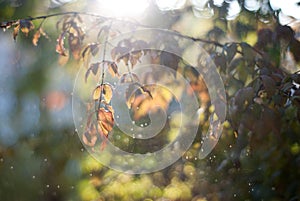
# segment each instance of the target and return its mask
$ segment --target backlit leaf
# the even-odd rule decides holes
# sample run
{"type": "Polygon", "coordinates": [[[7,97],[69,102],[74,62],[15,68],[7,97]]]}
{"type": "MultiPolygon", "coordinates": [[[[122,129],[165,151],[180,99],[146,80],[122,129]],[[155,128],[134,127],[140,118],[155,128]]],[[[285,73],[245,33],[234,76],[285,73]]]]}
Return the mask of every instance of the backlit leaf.
{"type": "Polygon", "coordinates": [[[64,43],[65,33],[67,32],[62,32],[64,33],[61,33],[57,40],[56,51],[58,53],[63,56],[67,56],[66,52],[65,51],[64,43]]]}
{"type": "Polygon", "coordinates": [[[98,130],[100,133],[100,134],[105,136],[106,137],[107,137],[109,133],[113,128],[114,124],[114,120],[113,113],[112,111],[106,110],[104,108],[100,108],[98,111],[97,117],[98,125],[98,130]]]}
{"type": "Polygon", "coordinates": [[[13,38],[15,41],[17,37],[19,32],[20,27],[19,23],[18,25],[14,27],[13,34],[13,38]]]}
{"type": "Polygon", "coordinates": [[[100,100],[101,95],[102,96],[105,102],[108,103],[111,101],[113,90],[112,91],[112,86],[110,84],[106,83],[105,84],[98,86],[94,89],[93,94],[93,100],[96,100],[94,101],[100,100]]]}
{"type": "Polygon", "coordinates": [[[108,70],[110,74],[114,77],[115,76],[119,76],[118,69],[118,67],[116,63],[114,62],[109,62],[108,65],[108,70]]]}
{"type": "Polygon", "coordinates": [[[34,29],[34,25],[33,25],[32,21],[24,19],[23,19],[19,21],[20,25],[20,28],[21,32],[25,34],[27,37],[28,35],[28,33],[32,30],[34,29]]]}
{"type": "Polygon", "coordinates": [[[96,63],[91,64],[87,71],[86,70],[85,78],[85,82],[87,82],[88,77],[90,74],[91,71],[95,76],[97,74],[99,67],[100,69],[101,62],[98,62],[96,63]]]}

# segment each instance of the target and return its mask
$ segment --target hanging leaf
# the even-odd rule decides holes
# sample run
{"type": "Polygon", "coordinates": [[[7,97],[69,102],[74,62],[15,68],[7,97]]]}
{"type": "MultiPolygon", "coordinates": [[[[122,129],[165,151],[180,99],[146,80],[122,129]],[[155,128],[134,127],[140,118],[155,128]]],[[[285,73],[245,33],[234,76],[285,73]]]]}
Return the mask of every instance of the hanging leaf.
{"type": "Polygon", "coordinates": [[[18,35],[20,27],[19,23],[18,25],[15,26],[13,32],[13,38],[16,42],[16,39],[18,35]]]}
{"type": "Polygon", "coordinates": [[[100,108],[98,111],[97,117],[98,125],[98,132],[99,130],[100,134],[106,136],[104,137],[108,137],[109,132],[113,129],[114,124],[114,120],[113,113],[112,111],[106,110],[104,108],[100,108]]]}
{"type": "Polygon", "coordinates": [[[93,92],[93,100],[95,101],[100,100],[101,94],[103,97],[105,102],[108,103],[111,101],[112,97],[113,90],[111,85],[108,83],[106,83],[96,87],[93,92]]]}
{"type": "Polygon", "coordinates": [[[265,75],[261,75],[260,77],[262,81],[264,88],[269,97],[273,96],[276,91],[276,84],[274,80],[269,76],[265,75]]]}
{"type": "Polygon", "coordinates": [[[99,67],[100,69],[101,62],[99,62],[91,64],[87,71],[85,75],[85,82],[87,82],[88,77],[88,75],[89,77],[91,70],[93,74],[96,75],[98,71],[99,67]]]}
{"type": "Polygon", "coordinates": [[[23,19],[19,21],[21,32],[25,34],[25,36],[28,36],[28,33],[32,30],[34,29],[34,25],[33,25],[32,21],[24,19],[23,19]]]}
{"type": "Polygon", "coordinates": [[[32,42],[34,46],[37,46],[39,39],[41,35],[40,29],[38,29],[35,33],[33,37],[32,42]]]}
{"type": "Polygon", "coordinates": [[[119,76],[118,69],[118,67],[116,63],[114,62],[108,62],[108,70],[110,74],[114,77],[115,76],[119,76]]]}
{"type": "Polygon", "coordinates": [[[62,32],[64,33],[61,33],[57,40],[56,51],[58,53],[63,56],[67,56],[66,51],[65,53],[64,41],[65,33],[67,32],[62,32]]]}
{"type": "Polygon", "coordinates": [[[140,59],[143,54],[142,51],[134,51],[136,52],[132,52],[129,57],[130,62],[132,66],[132,67],[136,65],[138,61],[139,62],[141,63],[140,59]]]}
{"type": "Polygon", "coordinates": [[[83,47],[83,50],[81,55],[84,60],[86,59],[84,58],[87,58],[89,54],[92,54],[93,56],[97,56],[96,55],[99,51],[99,43],[92,43],[88,44],[84,49],[83,47]]]}
{"type": "Polygon", "coordinates": [[[75,60],[76,60],[80,59],[81,45],[81,41],[79,37],[69,36],[69,38],[68,38],[70,50],[75,60]]]}
{"type": "Polygon", "coordinates": [[[150,111],[154,113],[158,111],[160,109],[164,111],[166,111],[169,106],[169,104],[172,100],[173,96],[171,92],[165,88],[155,85],[151,85],[147,86],[143,86],[143,88],[139,88],[139,90],[136,90],[133,99],[128,99],[132,102],[129,108],[131,109],[133,114],[133,119],[138,120],[144,117],[149,114],[150,111]]]}
{"type": "Polygon", "coordinates": [[[135,73],[130,72],[128,73],[124,73],[121,77],[120,79],[120,83],[130,83],[134,82],[139,83],[140,81],[138,77],[135,73]]]}

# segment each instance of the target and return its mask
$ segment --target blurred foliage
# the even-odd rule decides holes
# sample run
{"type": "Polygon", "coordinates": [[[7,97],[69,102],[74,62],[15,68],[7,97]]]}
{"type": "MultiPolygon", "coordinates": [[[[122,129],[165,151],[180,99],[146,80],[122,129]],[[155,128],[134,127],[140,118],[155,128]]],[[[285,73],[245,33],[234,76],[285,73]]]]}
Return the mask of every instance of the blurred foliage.
{"type": "MultiPolygon", "coordinates": [[[[174,164],[158,172],[140,175],[131,175],[117,172],[102,165],[92,158],[83,147],[73,124],[71,106],[72,87],[78,67],[78,47],[83,46],[82,42],[85,36],[82,32],[79,18],[74,21],[69,17],[64,18],[64,23],[70,22],[72,28],[61,25],[58,31],[53,28],[59,19],[48,19],[40,26],[40,21],[19,21],[11,26],[19,28],[0,33],[0,66],[1,70],[0,81],[0,200],[115,200],[191,200],[195,201],[216,200],[284,200],[296,201],[300,199],[300,91],[299,87],[300,77],[298,71],[300,58],[299,31],[299,20],[289,26],[280,25],[278,12],[271,9],[268,1],[261,1],[260,7],[253,12],[244,8],[245,1],[240,0],[241,10],[235,17],[228,16],[229,0],[218,6],[211,1],[206,2],[214,14],[207,18],[207,12],[201,17],[190,4],[178,11],[162,12],[156,6],[151,4],[149,13],[142,22],[153,27],[168,28],[193,37],[214,42],[205,43],[204,47],[214,61],[224,82],[228,104],[227,118],[221,138],[214,150],[207,158],[199,160],[197,154],[200,145],[196,141],[188,151],[174,164]],[[64,35],[70,39],[67,44],[63,44],[64,35]],[[72,55],[65,60],[64,54],[72,55]],[[70,49],[70,53],[65,51],[65,46],[70,49]],[[33,46],[29,37],[34,38],[33,46]],[[56,37],[58,42],[55,48],[56,37]]],[[[40,1],[0,1],[0,18],[3,22],[35,15],[41,12],[43,6],[40,1]]],[[[141,144],[131,149],[132,140],[122,136],[121,149],[142,152],[149,149],[148,145],[141,144]]],[[[96,44],[85,49],[91,54],[96,54],[96,44]]],[[[193,90],[199,93],[204,92],[195,81],[193,90]]],[[[171,63],[175,60],[175,70],[182,62],[171,56],[171,63]]],[[[112,63],[109,63],[112,75],[117,74],[112,63]]],[[[54,12],[65,11],[63,7],[54,8],[54,12]]],[[[150,145],[161,146],[161,142],[152,141],[150,145]]],[[[208,119],[204,121],[199,127],[206,128],[208,119]]],[[[144,88],[140,93],[148,93],[144,88]]],[[[152,162],[145,161],[146,166],[152,162]]],[[[91,73],[97,69],[90,69],[91,73]]],[[[204,97],[204,93],[198,97],[204,97]]]]}

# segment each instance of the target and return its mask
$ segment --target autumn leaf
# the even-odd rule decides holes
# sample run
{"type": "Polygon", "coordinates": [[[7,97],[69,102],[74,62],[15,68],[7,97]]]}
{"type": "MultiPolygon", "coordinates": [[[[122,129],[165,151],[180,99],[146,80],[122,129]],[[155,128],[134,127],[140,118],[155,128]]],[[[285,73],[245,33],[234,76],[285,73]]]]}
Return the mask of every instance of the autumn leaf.
{"type": "Polygon", "coordinates": [[[48,35],[44,32],[44,30],[40,27],[35,33],[32,40],[33,45],[37,46],[39,40],[41,36],[43,36],[48,39],[49,39],[48,35]]]}
{"type": "Polygon", "coordinates": [[[32,41],[33,45],[36,46],[37,46],[39,39],[41,35],[40,30],[37,30],[34,35],[32,41]]]}
{"type": "Polygon", "coordinates": [[[121,76],[120,81],[120,83],[133,83],[131,82],[136,83],[134,82],[138,83],[140,82],[140,81],[138,77],[135,73],[129,72],[130,73],[125,73],[121,76]]]}
{"type": "Polygon", "coordinates": [[[108,83],[106,83],[96,87],[93,92],[93,100],[96,101],[102,99],[99,97],[103,96],[105,102],[108,103],[111,101],[112,97],[113,90],[111,85],[108,83]]]}
{"type": "Polygon", "coordinates": [[[16,39],[18,35],[20,27],[19,23],[18,25],[15,26],[13,32],[13,38],[16,42],[16,39]]]}
{"type": "Polygon", "coordinates": [[[99,43],[92,43],[88,44],[85,48],[84,47],[82,53],[81,55],[84,60],[86,60],[88,56],[88,55],[92,54],[92,56],[96,56],[96,55],[99,51],[99,43]]]}
{"type": "Polygon", "coordinates": [[[114,120],[113,113],[112,111],[106,110],[104,108],[100,108],[98,111],[97,117],[98,125],[98,132],[99,130],[100,134],[106,136],[104,137],[108,137],[109,132],[113,129],[114,124],[114,120]]]}
{"type": "Polygon", "coordinates": [[[25,34],[25,36],[28,36],[28,33],[32,30],[34,29],[34,25],[33,25],[32,21],[24,19],[23,19],[19,21],[20,27],[21,32],[25,34]]]}
{"type": "Polygon", "coordinates": [[[56,51],[58,53],[63,56],[67,56],[66,52],[65,51],[64,43],[64,39],[66,32],[62,32],[64,33],[61,33],[57,40],[56,51]]]}
{"type": "Polygon", "coordinates": [[[159,108],[165,111],[166,111],[169,106],[169,104],[173,98],[173,97],[172,93],[165,88],[164,87],[160,87],[156,85],[151,85],[147,86],[143,86],[143,88],[139,88],[134,94],[133,98],[128,100],[131,100],[131,107],[130,107],[133,113],[133,117],[135,120],[139,120],[141,118],[145,117],[150,111],[155,113],[156,112],[157,112],[159,108]]]}
{"type": "Polygon", "coordinates": [[[69,44],[70,50],[75,60],[76,60],[80,59],[81,45],[81,41],[79,37],[69,36],[68,40],[69,44]]]}
{"type": "Polygon", "coordinates": [[[86,83],[89,76],[91,71],[95,76],[97,74],[99,67],[100,69],[101,62],[99,62],[91,64],[87,71],[85,75],[85,81],[86,83]]]}
{"type": "Polygon", "coordinates": [[[118,67],[116,63],[114,62],[108,62],[108,70],[110,74],[114,77],[115,76],[119,76],[118,69],[118,67]]]}

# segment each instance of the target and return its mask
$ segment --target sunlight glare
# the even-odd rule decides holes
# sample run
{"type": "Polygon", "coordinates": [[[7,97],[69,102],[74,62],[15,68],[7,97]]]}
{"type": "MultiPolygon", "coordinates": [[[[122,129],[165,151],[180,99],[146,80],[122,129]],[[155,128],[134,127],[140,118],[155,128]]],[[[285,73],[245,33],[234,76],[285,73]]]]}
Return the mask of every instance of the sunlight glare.
{"type": "Polygon", "coordinates": [[[156,3],[158,7],[161,11],[178,10],[183,8],[185,6],[186,2],[186,0],[156,0],[156,3]]]}
{"type": "Polygon", "coordinates": [[[149,0],[98,0],[100,8],[105,10],[110,16],[115,17],[136,17],[142,15],[146,9],[149,5],[149,0]]]}

